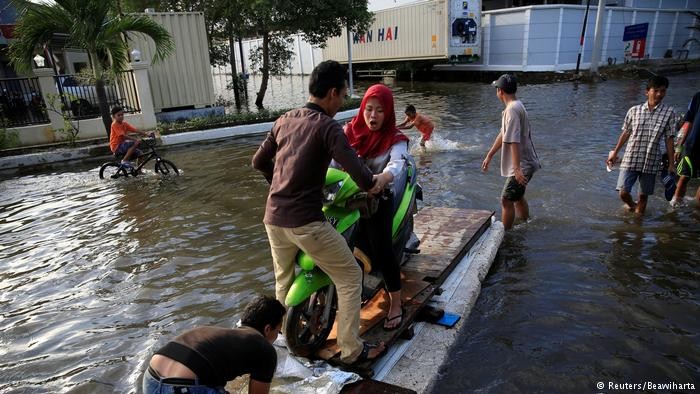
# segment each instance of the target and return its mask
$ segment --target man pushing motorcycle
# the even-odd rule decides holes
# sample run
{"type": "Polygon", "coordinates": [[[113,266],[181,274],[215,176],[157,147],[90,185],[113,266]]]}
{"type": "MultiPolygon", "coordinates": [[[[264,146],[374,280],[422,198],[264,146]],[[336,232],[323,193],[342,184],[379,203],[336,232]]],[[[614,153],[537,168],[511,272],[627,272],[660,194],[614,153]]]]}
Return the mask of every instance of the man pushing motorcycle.
{"type": "Polygon", "coordinates": [[[252,162],[253,167],[262,172],[271,184],[263,220],[270,244],[276,281],[276,299],[284,303],[295,275],[295,259],[299,250],[304,250],[335,284],[338,297],[338,345],[341,351],[340,361],[350,364],[374,359],[382,355],[386,347],[382,341],[376,344],[363,343],[359,335],[362,282],[362,272],[345,240],[325,218],[322,209],[322,191],[328,166],[332,158],[341,165],[362,190],[372,190],[376,177],[358,158],[356,153],[350,146],[341,126],[333,118],[342,105],[347,92],[346,73],[345,68],[335,61],[324,61],[313,70],[309,84],[310,99],[304,107],[287,112],[278,119],[254,156],[252,162]]]}

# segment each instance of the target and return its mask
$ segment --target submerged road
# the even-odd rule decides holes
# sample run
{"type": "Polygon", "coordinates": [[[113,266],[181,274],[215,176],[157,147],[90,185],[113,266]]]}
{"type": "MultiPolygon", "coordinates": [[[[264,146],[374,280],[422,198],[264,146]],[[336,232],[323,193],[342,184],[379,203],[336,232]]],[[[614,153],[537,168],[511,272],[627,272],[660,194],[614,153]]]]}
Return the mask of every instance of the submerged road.
{"type": "MultiPolygon", "coordinates": [[[[233,325],[246,300],[256,291],[273,292],[273,277],[262,219],[267,183],[248,166],[261,137],[233,141],[200,144],[164,150],[164,156],[181,166],[184,175],[172,181],[153,176],[114,182],[97,179],[98,162],[71,164],[47,173],[0,179],[0,392],[134,392],[148,354],[174,333],[197,324],[233,325]]],[[[603,160],[615,141],[627,108],[644,100],[643,81],[610,81],[595,85],[562,83],[521,87],[519,95],[530,113],[535,144],[545,167],[533,178],[527,194],[534,219],[508,233],[475,306],[439,378],[434,392],[593,392],[598,382],[635,383],[639,381],[697,383],[700,367],[698,284],[700,213],[693,205],[673,211],[659,194],[650,199],[647,215],[640,221],[624,212],[614,190],[617,172],[607,174],[603,160]]],[[[497,210],[502,181],[495,166],[485,175],[478,168],[498,129],[501,107],[490,85],[472,83],[400,83],[395,86],[397,110],[410,103],[439,123],[433,148],[415,152],[427,205],[497,210]]],[[[666,102],[683,109],[700,84],[700,75],[672,76],[666,102]]]]}

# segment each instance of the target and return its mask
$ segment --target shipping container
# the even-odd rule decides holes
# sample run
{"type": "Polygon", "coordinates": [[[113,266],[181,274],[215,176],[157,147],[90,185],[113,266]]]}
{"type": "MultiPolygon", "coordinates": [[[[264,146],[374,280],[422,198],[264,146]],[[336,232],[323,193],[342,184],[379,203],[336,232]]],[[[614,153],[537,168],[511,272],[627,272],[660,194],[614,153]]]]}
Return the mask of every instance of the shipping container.
{"type": "MultiPolygon", "coordinates": [[[[362,34],[351,32],[352,50],[352,61],[358,63],[385,61],[438,59],[447,59],[447,41],[448,2],[444,0],[435,0],[388,9],[376,12],[374,22],[366,33],[362,34]]],[[[343,33],[340,37],[334,37],[328,40],[326,46],[323,50],[323,58],[347,62],[348,57],[346,28],[343,33]]]]}
{"type": "MultiPolygon", "coordinates": [[[[170,108],[185,108],[189,107],[200,108],[213,105],[215,100],[206,32],[203,12],[185,13],[158,13],[148,12],[139,15],[147,16],[163,26],[171,35],[175,44],[175,52],[163,61],[151,65],[149,76],[156,113],[170,108]]],[[[151,62],[155,49],[153,41],[137,34],[129,34],[130,47],[140,50],[142,61],[151,62]]]]}
{"type": "MultiPolygon", "coordinates": [[[[453,62],[470,62],[478,60],[481,53],[481,0],[431,0],[382,10],[376,12],[374,22],[366,33],[351,32],[352,52],[352,61],[358,63],[415,60],[441,59],[453,62]]],[[[348,54],[346,30],[341,36],[329,39],[323,53],[323,58],[347,62],[348,54]]]]}

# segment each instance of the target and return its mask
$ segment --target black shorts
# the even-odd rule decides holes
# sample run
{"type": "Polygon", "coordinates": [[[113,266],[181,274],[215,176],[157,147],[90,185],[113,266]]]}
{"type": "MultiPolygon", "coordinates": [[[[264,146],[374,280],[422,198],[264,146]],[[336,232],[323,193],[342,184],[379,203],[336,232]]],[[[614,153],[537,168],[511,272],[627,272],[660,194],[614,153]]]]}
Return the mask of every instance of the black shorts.
{"type": "Polygon", "coordinates": [[[688,156],[683,156],[680,161],[677,168],[677,172],[679,176],[684,176],[692,178],[700,178],[700,158],[692,158],[688,156]]]}
{"type": "MultiPolygon", "coordinates": [[[[525,193],[526,185],[522,185],[516,181],[515,176],[510,176],[506,178],[501,197],[506,200],[515,202],[522,199],[525,193]]],[[[529,184],[530,179],[532,178],[532,174],[528,174],[530,175],[524,175],[529,184]]]]}

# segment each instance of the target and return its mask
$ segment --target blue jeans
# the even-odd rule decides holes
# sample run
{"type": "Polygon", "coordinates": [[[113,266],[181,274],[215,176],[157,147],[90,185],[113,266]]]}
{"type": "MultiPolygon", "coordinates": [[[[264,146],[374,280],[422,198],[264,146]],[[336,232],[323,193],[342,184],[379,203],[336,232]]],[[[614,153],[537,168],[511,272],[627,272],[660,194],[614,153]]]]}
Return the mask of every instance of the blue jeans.
{"type": "Polygon", "coordinates": [[[624,191],[631,193],[633,186],[639,181],[640,194],[650,196],[648,195],[653,195],[656,177],[656,174],[649,174],[636,171],[621,169],[618,179],[617,186],[617,190],[624,191]]]}
{"type": "Polygon", "coordinates": [[[158,377],[155,372],[151,372],[150,367],[144,374],[142,388],[144,394],[223,394],[227,393],[224,387],[215,387],[200,385],[196,378],[192,385],[182,384],[176,384],[172,383],[173,379],[158,377]]]}

